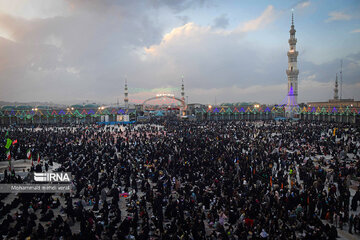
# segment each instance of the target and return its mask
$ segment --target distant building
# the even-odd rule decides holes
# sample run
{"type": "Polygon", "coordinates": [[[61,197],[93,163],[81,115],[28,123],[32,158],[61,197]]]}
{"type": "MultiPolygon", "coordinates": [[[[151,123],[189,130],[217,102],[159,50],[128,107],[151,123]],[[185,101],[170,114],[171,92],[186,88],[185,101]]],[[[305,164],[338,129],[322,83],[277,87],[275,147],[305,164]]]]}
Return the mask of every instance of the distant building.
{"type": "Polygon", "coordinates": [[[335,122],[358,123],[360,122],[359,112],[360,105],[360,101],[356,101],[353,99],[339,99],[338,90],[338,80],[336,75],[334,91],[334,98],[324,102],[308,102],[307,104],[308,110],[316,114],[302,114],[301,118],[307,120],[333,121],[335,122]]]}
{"type": "Polygon", "coordinates": [[[338,86],[338,78],[336,73],[335,85],[334,90],[334,97],[333,99],[329,99],[329,101],[325,102],[308,102],[308,107],[313,107],[318,108],[316,107],[325,108],[329,108],[333,109],[334,107],[337,108],[359,108],[360,106],[360,101],[356,101],[353,99],[339,99],[338,91],[339,93],[338,86]]]}
{"type": "Polygon", "coordinates": [[[352,107],[359,108],[360,106],[360,101],[356,101],[353,99],[330,99],[329,101],[325,102],[308,102],[308,107],[313,107],[318,108],[316,107],[324,108],[322,107],[329,108],[347,108],[345,107],[354,108],[352,107]]]}
{"type": "Polygon", "coordinates": [[[188,104],[187,107],[187,114],[190,115],[197,113],[195,112],[201,109],[205,109],[206,107],[206,105],[198,103],[190,103],[192,104],[188,104]]]}

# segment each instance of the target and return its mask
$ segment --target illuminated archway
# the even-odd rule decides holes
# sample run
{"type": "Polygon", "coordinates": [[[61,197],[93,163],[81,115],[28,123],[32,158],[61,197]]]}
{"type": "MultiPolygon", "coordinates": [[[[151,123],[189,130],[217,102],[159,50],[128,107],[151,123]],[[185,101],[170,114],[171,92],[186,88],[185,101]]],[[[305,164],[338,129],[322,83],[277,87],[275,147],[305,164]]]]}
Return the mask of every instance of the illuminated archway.
{"type": "Polygon", "coordinates": [[[181,99],[173,96],[167,95],[157,95],[157,96],[149,98],[144,101],[142,105],[144,105],[148,102],[153,100],[157,100],[162,98],[166,98],[174,100],[180,102],[181,105],[184,106],[185,106],[185,101],[184,101],[181,99]]]}
{"type": "Polygon", "coordinates": [[[182,113],[182,115],[185,115],[185,111],[187,107],[185,101],[171,94],[158,94],[154,97],[152,97],[145,100],[142,104],[143,108],[144,108],[147,103],[153,100],[157,100],[163,98],[165,98],[177,101],[181,104],[181,108],[180,110],[182,113]]]}

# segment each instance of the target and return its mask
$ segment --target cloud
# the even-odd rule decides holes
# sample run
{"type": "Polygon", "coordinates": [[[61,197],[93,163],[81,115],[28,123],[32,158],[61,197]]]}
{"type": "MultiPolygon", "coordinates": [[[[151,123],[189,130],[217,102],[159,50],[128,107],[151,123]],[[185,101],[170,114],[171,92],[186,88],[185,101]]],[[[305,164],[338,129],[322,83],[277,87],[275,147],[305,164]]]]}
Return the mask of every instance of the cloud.
{"type": "Polygon", "coordinates": [[[214,19],[214,24],[213,22],[212,28],[221,28],[226,29],[229,24],[229,20],[226,14],[223,14],[214,19]]]}
{"type": "MultiPolygon", "coordinates": [[[[286,49],[275,49],[259,48],[257,44],[252,45],[248,41],[246,33],[238,34],[238,28],[233,30],[221,31],[211,28],[198,25],[194,23],[190,23],[174,29],[164,36],[160,44],[154,45],[146,50],[146,62],[156,69],[154,62],[162,63],[162,76],[167,79],[184,74],[187,92],[191,101],[202,102],[213,101],[215,95],[222,102],[254,100],[273,103],[282,101],[286,93],[287,78],[285,72],[287,64],[286,49]]],[[[340,59],[320,64],[316,64],[303,60],[301,51],[298,61],[300,70],[299,81],[299,87],[302,91],[298,99],[303,102],[314,100],[328,100],[331,95],[332,87],[336,72],[340,70],[340,59]]],[[[343,69],[345,82],[354,89],[349,88],[349,94],[353,94],[359,89],[356,84],[360,79],[360,53],[351,55],[343,59],[344,63],[343,69]]]]}
{"type": "MultiPolygon", "coordinates": [[[[216,95],[218,102],[257,101],[268,103],[280,103],[286,95],[287,35],[285,31],[284,47],[267,47],[252,41],[249,31],[255,31],[263,28],[274,20],[277,12],[272,6],[268,6],[259,16],[232,29],[225,29],[202,26],[184,19],[184,24],[165,31],[170,26],[163,23],[169,20],[169,16],[163,17],[158,11],[170,11],[173,22],[178,22],[177,16],[182,16],[178,11],[189,5],[190,1],[183,1],[183,5],[170,5],[166,3],[147,1],[125,1],[120,4],[116,1],[93,1],[69,0],[70,8],[63,14],[59,14],[52,17],[24,19],[14,15],[4,13],[0,14],[0,72],[0,100],[17,101],[26,101],[81,102],[88,100],[106,103],[115,103],[117,98],[123,99],[124,77],[127,75],[129,89],[179,88],[181,84],[181,76],[184,75],[186,94],[191,102],[212,103],[216,95]]],[[[299,60],[300,76],[299,74],[300,100],[307,101],[315,98],[327,100],[331,94],[334,77],[339,65],[339,60],[319,65],[303,61],[300,53],[299,60]]],[[[344,58],[344,86],[348,86],[349,96],[359,90],[357,83],[360,82],[360,53],[344,58]]],[[[153,96],[155,90],[143,91],[134,93],[130,91],[129,98],[140,100],[153,96]]],[[[180,91],[173,90],[176,96],[180,96],[180,91]]],[[[197,6],[205,4],[198,0],[197,6]]]]}
{"type": "Polygon", "coordinates": [[[161,7],[165,6],[169,8],[173,11],[176,12],[180,12],[192,7],[200,7],[204,6],[206,2],[209,2],[206,0],[177,0],[173,1],[165,0],[150,0],[150,1],[154,7],[161,7]]]}
{"type": "MultiPolygon", "coordinates": [[[[334,93],[333,89],[334,89],[335,80],[326,82],[320,82],[313,80],[308,79],[304,79],[299,85],[299,98],[301,103],[305,98],[305,102],[314,101],[328,101],[329,99],[333,99],[334,93]]],[[[343,95],[342,93],[343,98],[354,98],[358,97],[358,93],[360,90],[360,82],[355,83],[351,83],[345,82],[343,85],[343,95]]]]}
{"type": "Polygon", "coordinates": [[[360,29],[354,29],[354,30],[349,33],[360,33],[360,29]]]}
{"type": "Polygon", "coordinates": [[[299,3],[294,7],[297,9],[303,9],[309,7],[311,3],[310,1],[303,1],[299,3]]]}
{"type": "Polygon", "coordinates": [[[182,25],[184,25],[190,21],[190,18],[187,16],[177,16],[177,17],[182,23],[182,25]]]}
{"type": "MultiPolygon", "coordinates": [[[[65,99],[100,99],[104,96],[117,96],[122,87],[119,83],[119,76],[123,76],[129,71],[133,72],[139,65],[139,61],[135,51],[138,47],[149,46],[160,41],[162,37],[161,25],[157,23],[157,19],[152,17],[152,12],[146,10],[149,6],[128,1],[120,5],[101,5],[101,11],[96,11],[97,7],[90,4],[97,4],[97,1],[70,1],[73,6],[67,16],[58,16],[50,18],[44,18],[26,19],[4,13],[0,13],[0,36],[4,37],[1,32],[6,30],[7,38],[0,38],[0,48],[4,50],[0,51],[0,73],[2,77],[0,81],[0,95],[2,99],[32,101],[30,100],[55,101],[61,101],[65,99]]],[[[108,97],[107,100],[114,98],[108,97]]]]}
{"type": "Polygon", "coordinates": [[[43,19],[66,15],[67,11],[70,9],[70,5],[67,4],[66,0],[49,1],[47,0],[33,0],[29,1],[19,0],[10,0],[12,1],[4,0],[0,0],[0,12],[9,14],[14,17],[20,17],[28,20],[33,19],[43,19]]]}
{"type": "Polygon", "coordinates": [[[316,74],[314,80],[320,82],[324,82],[335,81],[335,75],[340,72],[340,61],[343,60],[343,78],[344,82],[351,84],[355,83],[360,82],[360,53],[355,53],[348,56],[342,59],[337,59],[320,64],[315,64],[307,61],[301,62],[300,71],[301,73],[301,69],[306,69],[306,74],[302,73],[304,78],[316,74]]]}
{"type": "Polygon", "coordinates": [[[325,20],[325,22],[329,22],[336,21],[347,20],[345,21],[352,19],[352,16],[343,12],[339,11],[333,11],[328,14],[330,16],[329,18],[325,20]]]}
{"type": "Polygon", "coordinates": [[[276,15],[275,12],[274,7],[271,5],[270,4],[258,18],[257,18],[244,23],[240,30],[244,32],[255,31],[262,28],[273,21],[274,21],[276,15]]]}
{"type": "Polygon", "coordinates": [[[241,84],[245,86],[253,85],[256,75],[259,77],[259,82],[262,82],[261,78],[265,77],[267,71],[273,72],[271,69],[263,66],[264,61],[270,60],[270,54],[266,51],[260,60],[255,49],[245,45],[244,35],[240,35],[232,30],[226,32],[213,30],[212,28],[199,26],[194,23],[189,23],[183,26],[173,29],[170,33],[166,34],[160,44],[152,46],[146,50],[147,55],[145,64],[150,64],[154,69],[159,68],[153,64],[157,62],[162,63],[163,73],[165,79],[169,78],[173,75],[178,76],[185,75],[185,80],[189,75],[190,88],[199,88],[220,87],[223,85],[236,85],[241,84]],[[248,71],[249,67],[253,70],[248,71]]]}

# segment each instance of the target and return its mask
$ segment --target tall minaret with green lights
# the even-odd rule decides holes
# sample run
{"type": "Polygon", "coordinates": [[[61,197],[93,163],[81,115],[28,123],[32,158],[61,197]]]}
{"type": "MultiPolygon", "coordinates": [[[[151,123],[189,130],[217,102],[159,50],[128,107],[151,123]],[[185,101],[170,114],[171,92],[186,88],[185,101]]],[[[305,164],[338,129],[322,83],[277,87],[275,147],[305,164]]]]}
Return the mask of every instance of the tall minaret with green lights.
{"type": "Polygon", "coordinates": [[[297,52],[296,50],[296,46],[297,40],[295,36],[296,31],[294,27],[294,15],[292,11],[292,22],[290,31],[290,39],[288,40],[290,49],[287,53],[288,59],[288,68],[286,72],[288,79],[288,105],[292,105],[297,104],[298,90],[298,77],[299,71],[297,65],[298,50],[297,52]]]}

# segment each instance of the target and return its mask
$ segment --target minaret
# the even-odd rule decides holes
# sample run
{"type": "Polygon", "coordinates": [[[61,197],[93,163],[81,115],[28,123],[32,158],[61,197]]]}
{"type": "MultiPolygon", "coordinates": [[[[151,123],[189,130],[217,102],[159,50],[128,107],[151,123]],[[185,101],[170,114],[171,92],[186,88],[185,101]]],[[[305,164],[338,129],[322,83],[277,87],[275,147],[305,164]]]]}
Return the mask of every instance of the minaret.
{"type": "Polygon", "coordinates": [[[339,99],[338,92],[338,77],[336,73],[335,87],[334,90],[334,100],[338,100],[339,99]]]}
{"type": "Polygon", "coordinates": [[[182,106],[180,110],[180,114],[181,116],[185,116],[186,114],[186,107],[187,109],[185,99],[184,83],[183,77],[182,75],[182,79],[181,94],[182,106]]]}
{"type": "Polygon", "coordinates": [[[185,99],[184,84],[183,77],[182,75],[182,80],[181,95],[181,99],[185,104],[185,99]]]}
{"type": "Polygon", "coordinates": [[[287,53],[288,59],[288,68],[286,72],[288,79],[288,105],[292,106],[297,105],[298,87],[298,77],[299,71],[297,67],[297,61],[298,51],[296,51],[296,46],[297,40],[295,37],[295,33],[296,31],[294,27],[294,16],[292,11],[292,23],[290,31],[290,39],[288,40],[290,49],[287,53]]]}
{"type": "Polygon", "coordinates": [[[125,78],[125,85],[124,94],[124,98],[125,108],[128,108],[128,92],[127,81],[125,78]]]}

